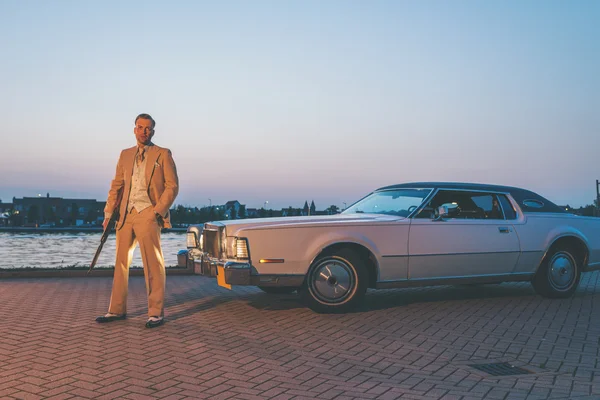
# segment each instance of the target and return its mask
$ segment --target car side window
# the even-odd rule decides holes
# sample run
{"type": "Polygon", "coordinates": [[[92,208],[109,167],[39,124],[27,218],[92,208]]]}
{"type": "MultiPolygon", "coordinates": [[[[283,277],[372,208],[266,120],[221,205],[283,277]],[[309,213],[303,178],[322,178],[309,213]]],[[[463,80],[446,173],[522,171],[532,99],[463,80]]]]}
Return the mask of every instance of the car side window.
{"type": "Polygon", "coordinates": [[[433,218],[437,217],[438,206],[452,206],[454,210],[449,218],[458,219],[486,219],[486,214],[484,209],[481,205],[485,206],[488,204],[491,209],[492,200],[490,194],[488,199],[482,198],[477,198],[482,196],[482,193],[476,192],[445,190],[440,190],[424,208],[416,218],[433,218]]]}
{"type": "Polygon", "coordinates": [[[415,218],[428,218],[433,219],[437,217],[438,206],[451,206],[457,209],[446,219],[482,219],[495,220],[516,219],[516,213],[509,200],[503,194],[476,192],[445,190],[440,190],[429,203],[428,202],[415,218]]]}
{"type": "Polygon", "coordinates": [[[473,201],[484,211],[486,219],[494,219],[503,220],[504,218],[501,207],[499,203],[498,196],[495,194],[489,194],[479,194],[472,197],[473,201]]]}
{"type": "Polygon", "coordinates": [[[516,219],[517,215],[515,210],[512,204],[505,195],[497,195],[507,220],[512,220],[516,219]]]}

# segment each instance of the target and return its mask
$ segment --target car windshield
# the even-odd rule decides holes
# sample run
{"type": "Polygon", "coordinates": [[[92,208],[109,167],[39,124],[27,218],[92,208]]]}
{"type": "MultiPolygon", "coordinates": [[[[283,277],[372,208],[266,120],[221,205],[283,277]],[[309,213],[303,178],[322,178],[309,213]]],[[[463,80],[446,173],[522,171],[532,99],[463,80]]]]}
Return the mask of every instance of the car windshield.
{"type": "Polygon", "coordinates": [[[342,214],[365,213],[390,215],[406,217],[413,211],[420,206],[423,201],[430,193],[432,189],[395,189],[391,190],[380,191],[372,193],[345,210],[342,214]]]}

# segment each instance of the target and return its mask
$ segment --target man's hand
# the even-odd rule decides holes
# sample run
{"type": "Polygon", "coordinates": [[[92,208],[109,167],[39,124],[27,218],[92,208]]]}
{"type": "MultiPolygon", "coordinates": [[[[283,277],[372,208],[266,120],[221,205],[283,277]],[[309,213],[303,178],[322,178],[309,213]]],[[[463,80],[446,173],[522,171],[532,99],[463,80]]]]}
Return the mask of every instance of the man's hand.
{"type": "Polygon", "coordinates": [[[159,213],[155,211],[155,217],[158,223],[161,228],[164,226],[164,222],[163,218],[159,213]]]}
{"type": "Polygon", "coordinates": [[[111,219],[105,218],[103,221],[102,226],[104,231],[105,230],[106,230],[108,224],[110,220],[111,219]]]}

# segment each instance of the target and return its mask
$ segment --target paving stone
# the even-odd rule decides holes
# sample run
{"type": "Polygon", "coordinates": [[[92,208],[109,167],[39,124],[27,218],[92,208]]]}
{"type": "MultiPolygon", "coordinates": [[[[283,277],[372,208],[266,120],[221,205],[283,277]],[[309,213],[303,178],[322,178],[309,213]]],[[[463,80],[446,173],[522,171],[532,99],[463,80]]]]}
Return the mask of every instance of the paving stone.
{"type": "Polygon", "coordinates": [[[523,400],[572,398],[579,400],[600,399],[600,320],[596,317],[600,312],[600,272],[586,273],[572,298],[551,300],[537,296],[527,282],[467,287],[448,286],[375,291],[369,289],[363,306],[356,312],[339,315],[320,315],[309,310],[292,295],[269,295],[250,287],[235,287],[230,291],[220,288],[213,280],[195,276],[168,276],[164,327],[145,330],[146,302],[144,277],[131,277],[127,320],[106,324],[95,324],[95,316],[105,313],[113,280],[105,278],[0,279],[0,310],[4,318],[0,330],[0,396],[10,398],[130,398],[300,399],[304,398],[327,399],[506,399],[523,400]],[[469,364],[501,361],[513,363],[542,373],[494,378],[471,368],[469,364]]]}

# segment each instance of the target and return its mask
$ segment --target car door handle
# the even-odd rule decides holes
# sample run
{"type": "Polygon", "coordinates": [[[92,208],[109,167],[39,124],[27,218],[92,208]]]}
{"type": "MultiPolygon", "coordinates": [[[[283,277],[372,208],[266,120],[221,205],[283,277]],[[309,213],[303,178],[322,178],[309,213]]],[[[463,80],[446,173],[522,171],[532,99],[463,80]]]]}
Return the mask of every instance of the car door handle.
{"type": "Polygon", "coordinates": [[[502,233],[510,233],[510,228],[506,227],[498,227],[499,232],[502,233]]]}

